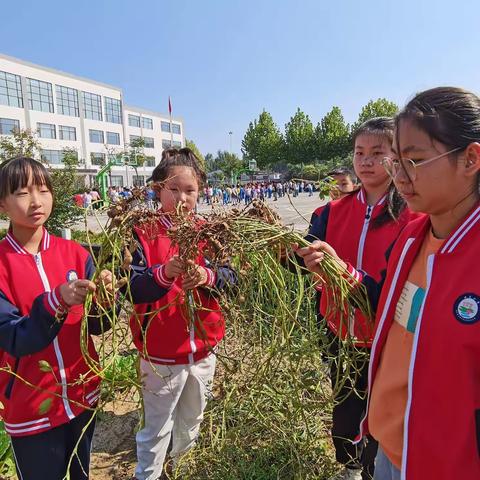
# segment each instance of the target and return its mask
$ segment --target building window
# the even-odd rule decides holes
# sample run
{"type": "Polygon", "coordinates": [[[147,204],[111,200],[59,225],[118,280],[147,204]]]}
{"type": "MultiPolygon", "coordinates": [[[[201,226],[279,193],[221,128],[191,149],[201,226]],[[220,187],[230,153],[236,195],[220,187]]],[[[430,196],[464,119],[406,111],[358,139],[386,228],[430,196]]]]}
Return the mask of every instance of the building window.
{"type": "Polygon", "coordinates": [[[97,120],[103,121],[101,98],[102,96],[87,92],[82,92],[83,101],[84,117],[88,119],[97,120]]]}
{"type": "Polygon", "coordinates": [[[144,144],[145,148],[154,148],[154,138],[148,137],[144,137],[144,144]]]}
{"type": "Polygon", "coordinates": [[[37,128],[38,134],[40,138],[55,139],[56,139],[56,129],[54,124],[38,123],[37,124],[37,128]]]}
{"type": "Polygon", "coordinates": [[[122,123],[122,108],[120,100],[108,97],[104,97],[105,115],[106,121],[108,122],[120,124],[122,123]]]}
{"type": "Polygon", "coordinates": [[[42,149],[41,152],[41,158],[42,160],[47,162],[50,164],[62,164],[63,160],[63,151],[59,150],[50,150],[42,149]]]}
{"type": "Polygon", "coordinates": [[[76,129],[75,127],[65,126],[60,125],[59,128],[59,139],[61,140],[65,140],[76,141],[76,129]]]}
{"type": "Polygon", "coordinates": [[[140,117],[136,115],[133,115],[129,114],[128,117],[128,122],[129,126],[136,127],[140,128],[140,117]]]}
{"type": "Polygon", "coordinates": [[[105,159],[106,157],[104,153],[92,152],[91,155],[91,164],[93,165],[100,166],[104,166],[105,164],[105,159]]]}
{"type": "Polygon", "coordinates": [[[110,182],[111,186],[119,187],[123,187],[123,176],[119,175],[111,175],[110,178],[111,181],[110,182]]]}
{"type": "Polygon", "coordinates": [[[34,110],[53,113],[54,112],[52,84],[50,83],[28,78],[27,81],[29,97],[29,109],[34,110]]]}
{"type": "Polygon", "coordinates": [[[19,120],[4,118],[0,118],[0,135],[11,135],[13,134],[15,130],[20,130],[19,120]]]}
{"type": "Polygon", "coordinates": [[[133,179],[132,179],[134,188],[135,187],[141,187],[145,185],[145,177],[140,175],[139,176],[135,175],[133,175],[133,179]]]}
{"type": "Polygon", "coordinates": [[[23,102],[21,80],[20,76],[5,72],[0,71],[0,104],[16,107],[23,108],[23,102]]]}
{"type": "Polygon", "coordinates": [[[94,130],[90,129],[89,132],[89,138],[91,143],[104,143],[104,132],[100,130],[94,130]]]}
{"type": "Polygon", "coordinates": [[[142,138],[141,136],[135,135],[130,135],[129,138],[130,139],[130,143],[131,143],[137,140],[142,138]]]}
{"type": "Polygon", "coordinates": [[[183,147],[182,146],[182,143],[177,141],[173,141],[172,146],[169,140],[164,139],[163,141],[162,139],[162,149],[179,148],[183,147]]]}
{"type": "Polygon", "coordinates": [[[144,129],[148,129],[153,130],[153,121],[151,118],[143,117],[142,118],[142,126],[144,129]]]}
{"type": "MultiPolygon", "coordinates": [[[[170,123],[165,121],[162,121],[161,124],[161,130],[164,132],[166,132],[170,133],[170,123]]],[[[181,134],[181,125],[179,124],[172,123],[172,133],[177,134],[181,134]]]]}
{"type": "Polygon", "coordinates": [[[114,145],[120,145],[120,135],[119,133],[111,132],[106,132],[107,140],[107,144],[114,145]]]}
{"type": "Polygon", "coordinates": [[[79,110],[78,91],[75,89],[59,85],[56,85],[57,110],[57,114],[58,113],[71,116],[79,117],[79,110]]]}
{"type": "Polygon", "coordinates": [[[155,167],[155,157],[153,156],[147,156],[146,158],[145,156],[145,161],[144,166],[149,167],[155,167]]]}

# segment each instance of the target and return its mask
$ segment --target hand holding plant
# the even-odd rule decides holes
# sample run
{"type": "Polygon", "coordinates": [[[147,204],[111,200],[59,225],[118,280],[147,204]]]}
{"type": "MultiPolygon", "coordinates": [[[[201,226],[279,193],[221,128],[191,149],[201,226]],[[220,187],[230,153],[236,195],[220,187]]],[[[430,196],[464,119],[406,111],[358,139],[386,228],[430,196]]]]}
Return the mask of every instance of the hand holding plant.
{"type": "Polygon", "coordinates": [[[180,259],[178,255],[174,255],[165,265],[165,272],[166,276],[170,279],[174,279],[183,274],[184,272],[184,262],[180,259]]]}
{"type": "Polygon", "coordinates": [[[110,306],[114,304],[115,298],[114,277],[111,271],[107,270],[102,270],[97,278],[95,282],[97,289],[97,302],[104,306],[110,306]]]}
{"type": "Polygon", "coordinates": [[[61,297],[64,303],[69,307],[76,305],[81,305],[84,303],[87,296],[89,292],[96,292],[96,287],[95,283],[89,280],[85,279],[78,279],[62,284],[59,288],[61,297]]]}
{"type": "Polygon", "coordinates": [[[321,241],[315,241],[307,246],[298,249],[298,245],[292,245],[297,255],[303,258],[306,267],[309,271],[318,275],[322,275],[322,269],[321,264],[327,254],[335,261],[340,268],[346,270],[347,266],[343,260],[339,258],[332,246],[325,242],[321,241]]]}
{"type": "Polygon", "coordinates": [[[187,269],[183,277],[183,290],[189,290],[206,284],[208,280],[208,276],[207,272],[205,268],[199,265],[195,264],[192,260],[187,260],[187,269]]]}

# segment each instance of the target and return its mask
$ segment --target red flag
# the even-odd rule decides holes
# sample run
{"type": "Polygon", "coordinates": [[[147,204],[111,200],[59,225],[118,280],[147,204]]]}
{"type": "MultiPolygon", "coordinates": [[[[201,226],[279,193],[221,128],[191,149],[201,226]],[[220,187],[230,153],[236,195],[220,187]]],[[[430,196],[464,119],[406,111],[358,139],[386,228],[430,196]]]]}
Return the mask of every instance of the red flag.
{"type": "Polygon", "coordinates": [[[172,108],[170,96],[169,95],[168,103],[169,113],[171,116],[172,112],[172,108]]]}

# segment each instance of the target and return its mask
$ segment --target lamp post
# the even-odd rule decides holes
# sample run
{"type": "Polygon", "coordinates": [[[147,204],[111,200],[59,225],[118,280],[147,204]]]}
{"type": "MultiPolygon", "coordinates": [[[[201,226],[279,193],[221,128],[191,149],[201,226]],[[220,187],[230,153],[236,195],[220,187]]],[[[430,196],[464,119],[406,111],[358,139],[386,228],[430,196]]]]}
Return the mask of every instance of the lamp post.
{"type": "MultiPolygon", "coordinates": [[[[230,147],[229,151],[231,157],[232,155],[232,138],[233,132],[231,131],[228,132],[229,136],[229,145],[230,147]]],[[[234,181],[234,175],[233,170],[231,173],[230,184],[233,185],[234,181]]]]}

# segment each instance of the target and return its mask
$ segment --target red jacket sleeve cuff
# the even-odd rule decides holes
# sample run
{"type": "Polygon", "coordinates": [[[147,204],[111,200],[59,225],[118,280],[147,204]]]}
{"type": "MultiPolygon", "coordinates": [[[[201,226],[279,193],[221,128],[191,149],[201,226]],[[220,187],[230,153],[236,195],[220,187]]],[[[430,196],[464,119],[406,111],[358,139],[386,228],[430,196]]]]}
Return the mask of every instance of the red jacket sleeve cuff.
{"type": "Polygon", "coordinates": [[[155,281],[160,287],[167,288],[167,289],[171,287],[174,282],[174,279],[169,279],[165,273],[165,266],[163,265],[159,265],[159,266],[153,269],[153,277],[155,281]]]}
{"type": "Polygon", "coordinates": [[[209,268],[204,267],[205,270],[207,274],[207,280],[205,284],[206,287],[214,287],[216,283],[217,277],[216,272],[213,270],[209,268]]]}
{"type": "Polygon", "coordinates": [[[347,263],[347,273],[345,274],[345,278],[346,278],[350,281],[353,286],[361,282],[363,276],[362,272],[355,269],[352,265],[347,263]]]}
{"type": "Polygon", "coordinates": [[[65,313],[68,311],[68,307],[63,300],[61,296],[59,287],[57,287],[52,290],[44,295],[44,305],[46,310],[54,317],[57,313],[65,313]]]}

